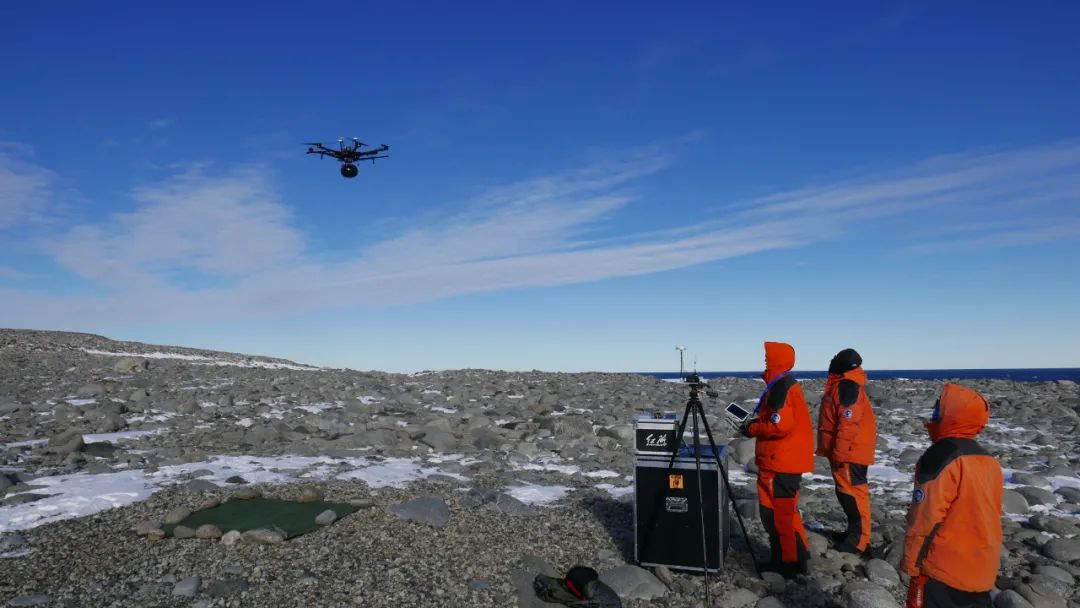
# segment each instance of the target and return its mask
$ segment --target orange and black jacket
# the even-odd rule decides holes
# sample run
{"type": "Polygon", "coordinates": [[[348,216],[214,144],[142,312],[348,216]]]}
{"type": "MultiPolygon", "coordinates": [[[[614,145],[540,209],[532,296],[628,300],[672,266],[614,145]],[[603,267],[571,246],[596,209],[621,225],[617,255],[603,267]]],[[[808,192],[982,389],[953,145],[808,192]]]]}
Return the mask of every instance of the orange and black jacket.
{"type": "Polygon", "coordinates": [[[809,412],[800,384],[789,373],[795,362],[795,351],[789,344],[774,342],[765,342],[766,370],[763,376],[768,386],[759,403],[756,416],[747,429],[747,435],[756,438],[756,464],[759,469],[780,473],[799,474],[813,471],[813,432],[809,412]]]}
{"type": "Polygon", "coordinates": [[[866,373],[860,366],[840,374],[829,374],[819,412],[817,454],[828,458],[831,462],[869,465],[874,463],[876,442],[876,418],[870,401],[865,392],[866,373]]]}
{"type": "Polygon", "coordinates": [[[983,397],[973,390],[954,384],[946,384],[935,410],[935,414],[927,426],[933,443],[917,463],[912,501],[908,514],[908,527],[901,567],[910,576],[925,575],[956,589],[969,592],[985,592],[993,588],[998,570],[1002,543],[1001,514],[1002,510],[1003,476],[1000,464],[973,439],[989,420],[989,406],[983,397]]]}

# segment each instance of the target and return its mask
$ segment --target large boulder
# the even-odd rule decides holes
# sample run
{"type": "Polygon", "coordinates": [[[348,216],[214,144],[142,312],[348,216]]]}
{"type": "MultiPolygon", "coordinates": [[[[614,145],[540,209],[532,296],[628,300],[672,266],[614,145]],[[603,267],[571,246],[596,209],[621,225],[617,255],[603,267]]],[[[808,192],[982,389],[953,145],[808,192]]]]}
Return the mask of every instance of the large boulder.
{"type": "Polygon", "coordinates": [[[855,581],[846,585],[843,590],[843,595],[847,608],[900,608],[898,602],[888,590],[876,584],[864,581],[855,581]]]}
{"type": "Polygon", "coordinates": [[[1027,583],[1021,585],[1015,590],[1035,608],[1066,608],[1066,600],[1059,595],[1056,590],[1052,587],[1040,581],[1031,580],[1027,583]]]}
{"type": "Polygon", "coordinates": [[[898,587],[900,583],[899,575],[897,571],[891,564],[884,560],[880,559],[871,559],[865,565],[867,577],[871,582],[878,584],[886,588],[891,588],[898,587]]]}
{"type": "Polygon", "coordinates": [[[401,503],[394,504],[389,507],[389,511],[400,518],[430,525],[437,528],[442,528],[448,523],[450,515],[448,507],[442,498],[435,496],[425,496],[401,503]]]}
{"type": "Polygon", "coordinates": [[[104,385],[100,383],[88,383],[79,387],[76,391],[76,397],[82,399],[103,397],[106,393],[106,389],[104,385]]]}
{"type": "Polygon", "coordinates": [[[756,443],[754,439],[741,438],[732,441],[728,446],[730,456],[736,462],[741,465],[745,465],[755,458],[755,453],[756,443]]]}
{"type": "Polygon", "coordinates": [[[424,436],[420,439],[422,443],[432,448],[434,451],[442,453],[451,453],[457,450],[458,446],[458,441],[453,434],[443,430],[433,429],[428,429],[424,436]]]}
{"type": "Polygon", "coordinates": [[[148,359],[132,357],[122,357],[114,364],[113,370],[119,373],[133,373],[149,369],[150,364],[148,359]]]}
{"type": "Polygon", "coordinates": [[[1048,541],[1042,548],[1044,555],[1058,562],[1071,562],[1076,560],[1080,560],[1080,539],[1074,538],[1058,538],[1048,541]]]}
{"type": "Polygon", "coordinates": [[[261,528],[258,529],[246,531],[241,534],[241,539],[244,543],[251,544],[263,544],[270,545],[283,543],[287,535],[279,529],[269,529],[261,528]]]}
{"type": "Polygon", "coordinates": [[[624,565],[603,571],[599,575],[600,580],[606,584],[622,598],[627,599],[637,599],[648,600],[662,596],[667,592],[666,586],[650,572],[634,565],[624,565]]]}
{"type": "Polygon", "coordinates": [[[1021,594],[1011,589],[1003,591],[996,596],[994,600],[994,608],[1034,608],[1030,602],[1024,598],[1021,594]]]}
{"type": "Polygon", "coordinates": [[[1029,506],[1028,502],[1024,495],[1016,491],[1007,488],[1003,493],[1003,512],[1011,514],[1023,514],[1027,513],[1029,506]]]}
{"type": "Polygon", "coordinates": [[[1025,497],[1029,504],[1042,505],[1054,505],[1057,501],[1055,494],[1049,490],[1042,488],[1031,486],[1022,486],[1016,490],[1025,497]]]}
{"type": "Polygon", "coordinates": [[[737,587],[723,594],[714,605],[718,608],[744,608],[750,606],[756,606],[760,600],[759,596],[751,590],[741,587],[737,587]]]}
{"type": "Polygon", "coordinates": [[[54,454],[65,455],[83,451],[85,444],[82,434],[76,431],[68,431],[50,438],[47,445],[47,451],[54,454]]]}

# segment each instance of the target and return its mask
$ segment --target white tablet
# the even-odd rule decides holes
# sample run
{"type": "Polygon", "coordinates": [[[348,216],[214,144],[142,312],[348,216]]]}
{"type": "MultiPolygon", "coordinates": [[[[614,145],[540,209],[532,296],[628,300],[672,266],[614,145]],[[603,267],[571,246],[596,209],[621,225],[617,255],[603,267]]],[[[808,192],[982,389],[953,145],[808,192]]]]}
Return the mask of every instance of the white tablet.
{"type": "Polygon", "coordinates": [[[741,422],[746,420],[751,415],[751,411],[748,410],[733,402],[726,406],[725,411],[729,416],[741,422]]]}

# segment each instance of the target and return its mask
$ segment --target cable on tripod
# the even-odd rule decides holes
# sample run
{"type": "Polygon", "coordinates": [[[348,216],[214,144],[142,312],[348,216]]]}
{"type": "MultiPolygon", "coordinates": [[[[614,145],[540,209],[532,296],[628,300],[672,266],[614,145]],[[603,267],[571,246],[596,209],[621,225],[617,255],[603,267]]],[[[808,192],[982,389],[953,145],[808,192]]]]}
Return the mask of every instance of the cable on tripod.
{"type": "Polygon", "coordinates": [[[708,536],[706,531],[704,514],[705,508],[703,497],[703,487],[701,475],[701,463],[698,421],[698,412],[696,408],[692,411],[694,444],[692,446],[695,456],[698,498],[698,506],[701,531],[703,568],[705,595],[705,607],[711,608],[711,599],[709,583],[708,556],[708,536]]]}

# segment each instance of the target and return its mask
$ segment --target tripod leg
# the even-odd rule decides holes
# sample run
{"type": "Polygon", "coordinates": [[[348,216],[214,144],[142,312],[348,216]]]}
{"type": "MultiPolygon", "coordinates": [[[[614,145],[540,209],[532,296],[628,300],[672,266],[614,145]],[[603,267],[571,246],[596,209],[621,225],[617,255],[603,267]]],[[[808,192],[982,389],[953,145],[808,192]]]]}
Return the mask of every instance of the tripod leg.
{"type": "Polygon", "coordinates": [[[668,474],[673,469],[675,460],[678,454],[683,435],[684,434],[687,421],[693,410],[693,400],[688,400],[683,416],[677,428],[673,449],[668,466],[668,474]]]}
{"type": "Polygon", "coordinates": [[[708,565],[708,537],[706,531],[704,512],[705,508],[703,497],[703,487],[701,476],[701,462],[699,444],[698,414],[700,406],[700,402],[696,402],[692,412],[693,420],[693,444],[691,448],[694,452],[698,494],[698,507],[700,520],[702,548],[703,555],[702,559],[705,593],[705,606],[711,606],[708,565]]]}
{"type": "Polygon", "coordinates": [[[722,478],[728,498],[735,513],[738,522],[752,562],[755,574],[759,579],[761,574],[758,569],[758,565],[748,533],[736,501],[732,492],[726,469],[722,463],[720,456],[717,452],[716,445],[707,420],[702,411],[702,422],[711,448],[722,478]]]}

